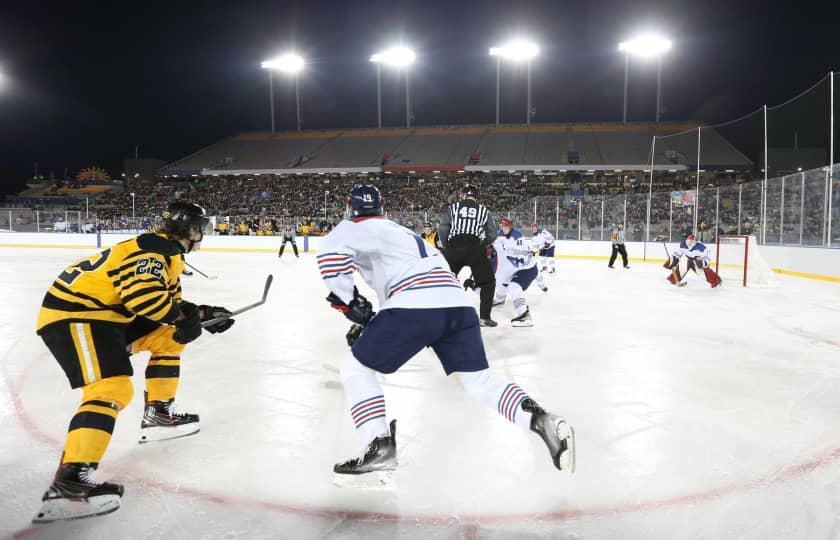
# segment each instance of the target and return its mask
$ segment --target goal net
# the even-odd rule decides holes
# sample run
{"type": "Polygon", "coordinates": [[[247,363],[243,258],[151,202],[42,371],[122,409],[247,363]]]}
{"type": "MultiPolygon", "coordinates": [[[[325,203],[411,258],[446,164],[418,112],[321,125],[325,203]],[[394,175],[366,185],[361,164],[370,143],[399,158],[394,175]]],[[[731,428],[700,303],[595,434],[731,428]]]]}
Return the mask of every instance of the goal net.
{"type": "Polygon", "coordinates": [[[755,236],[739,235],[725,236],[718,236],[716,243],[715,270],[725,282],[734,282],[746,286],[775,286],[780,284],[766,261],[762,256],[755,236]]]}

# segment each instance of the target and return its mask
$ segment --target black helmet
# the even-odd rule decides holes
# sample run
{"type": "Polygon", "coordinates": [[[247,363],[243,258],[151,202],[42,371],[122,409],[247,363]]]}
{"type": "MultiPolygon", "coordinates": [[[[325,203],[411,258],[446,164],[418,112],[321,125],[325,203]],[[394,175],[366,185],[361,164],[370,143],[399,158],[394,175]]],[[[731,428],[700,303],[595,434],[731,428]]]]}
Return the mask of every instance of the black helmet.
{"type": "MultiPolygon", "coordinates": [[[[162,216],[163,225],[159,232],[170,234],[179,238],[189,239],[191,230],[194,227],[199,232],[203,234],[204,227],[208,224],[209,220],[204,209],[200,206],[187,202],[177,201],[168,205],[162,216]]],[[[191,243],[201,242],[201,239],[191,243]]],[[[192,243],[189,249],[192,250],[192,243]]]]}
{"type": "Polygon", "coordinates": [[[476,198],[478,195],[478,191],[477,187],[470,184],[465,184],[461,190],[462,197],[465,198],[469,197],[470,198],[476,198]]]}

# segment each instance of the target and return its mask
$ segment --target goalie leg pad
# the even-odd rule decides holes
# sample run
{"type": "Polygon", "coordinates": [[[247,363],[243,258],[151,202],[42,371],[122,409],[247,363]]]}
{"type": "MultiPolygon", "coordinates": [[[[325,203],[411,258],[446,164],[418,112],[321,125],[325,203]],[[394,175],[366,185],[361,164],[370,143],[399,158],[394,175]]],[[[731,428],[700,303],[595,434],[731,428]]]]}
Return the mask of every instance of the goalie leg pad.
{"type": "Polygon", "coordinates": [[[716,274],[711,268],[707,267],[703,269],[704,271],[706,279],[712,288],[714,288],[720,285],[722,281],[718,274],[716,274]]]}

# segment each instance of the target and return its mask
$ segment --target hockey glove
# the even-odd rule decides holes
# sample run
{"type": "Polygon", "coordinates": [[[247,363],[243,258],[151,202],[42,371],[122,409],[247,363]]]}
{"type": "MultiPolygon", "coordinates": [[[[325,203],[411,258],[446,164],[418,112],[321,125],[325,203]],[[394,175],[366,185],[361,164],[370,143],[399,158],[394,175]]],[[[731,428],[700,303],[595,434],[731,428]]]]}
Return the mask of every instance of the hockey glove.
{"type": "MultiPolygon", "coordinates": [[[[232,313],[226,308],[219,306],[200,305],[201,315],[201,321],[207,321],[221,317],[230,316],[232,313]]],[[[229,318],[206,327],[204,328],[209,332],[214,334],[224,332],[234,324],[235,320],[231,318],[229,318]]]]}
{"type": "Polygon", "coordinates": [[[180,307],[183,318],[177,320],[173,323],[176,328],[173,338],[177,343],[186,344],[198,338],[201,334],[202,330],[201,326],[200,311],[197,305],[187,302],[181,302],[180,307]]]}
{"type": "Polygon", "coordinates": [[[331,292],[326,299],[331,305],[331,307],[343,313],[346,318],[359,325],[365,326],[375,314],[373,310],[372,305],[365,297],[358,293],[358,291],[354,286],[354,297],[349,304],[345,304],[342,299],[335,294],[331,292]]]}
{"type": "Polygon", "coordinates": [[[346,334],[346,339],[348,346],[352,347],[356,340],[361,336],[364,326],[354,323],[346,334]]]}

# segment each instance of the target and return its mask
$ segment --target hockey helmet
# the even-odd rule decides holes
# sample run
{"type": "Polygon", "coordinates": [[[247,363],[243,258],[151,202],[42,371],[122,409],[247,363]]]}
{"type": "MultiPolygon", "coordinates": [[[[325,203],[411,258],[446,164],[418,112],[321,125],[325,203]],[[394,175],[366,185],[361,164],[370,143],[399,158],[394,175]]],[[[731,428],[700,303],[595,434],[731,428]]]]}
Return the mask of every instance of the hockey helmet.
{"type": "Polygon", "coordinates": [[[351,217],[376,216],[382,215],[382,200],[380,192],[378,188],[372,185],[356,185],[350,192],[351,217]]]}

